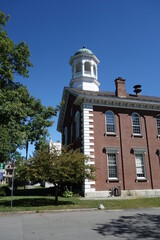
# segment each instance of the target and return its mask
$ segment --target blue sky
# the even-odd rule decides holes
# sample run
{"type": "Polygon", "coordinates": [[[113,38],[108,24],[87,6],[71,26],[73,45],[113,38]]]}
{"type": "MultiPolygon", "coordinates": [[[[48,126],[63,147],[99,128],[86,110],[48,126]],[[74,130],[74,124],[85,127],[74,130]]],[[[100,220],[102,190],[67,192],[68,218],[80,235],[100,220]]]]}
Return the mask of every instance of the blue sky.
{"type": "MultiPolygon", "coordinates": [[[[27,85],[31,94],[40,99],[44,105],[54,107],[60,103],[64,86],[68,86],[71,78],[71,68],[69,65],[69,59],[74,53],[84,45],[88,48],[93,51],[100,61],[98,72],[100,84],[100,90],[109,91],[115,91],[115,86],[114,79],[119,76],[126,78],[126,88],[128,93],[132,93],[134,84],[142,84],[142,95],[148,95],[159,96],[160,82],[160,1],[158,0],[55,0],[0,0],[0,9],[11,16],[6,29],[10,38],[17,43],[24,40],[29,46],[31,53],[31,61],[34,66],[30,71],[30,79],[15,79],[27,85]]],[[[49,130],[53,141],[61,140],[61,135],[56,131],[57,119],[55,116],[55,124],[49,130]]]]}

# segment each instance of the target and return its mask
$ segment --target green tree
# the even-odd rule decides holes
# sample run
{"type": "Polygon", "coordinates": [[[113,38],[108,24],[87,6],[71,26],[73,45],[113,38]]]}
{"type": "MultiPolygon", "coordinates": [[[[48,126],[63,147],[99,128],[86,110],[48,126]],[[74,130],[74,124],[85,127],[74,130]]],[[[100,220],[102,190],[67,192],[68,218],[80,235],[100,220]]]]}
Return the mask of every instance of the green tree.
{"type": "Polygon", "coordinates": [[[17,74],[24,77],[29,77],[29,70],[28,68],[32,66],[32,64],[29,59],[30,55],[30,51],[28,45],[23,42],[18,43],[20,44],[16,44],[7,36],[7,32],[4,29],[9,19],[9,16],[5,16],[5,14],[4,13],[0,11],[0,87],[1,89],[13,84],[15,74],[17,74]]]}
{"type": "Polygon", "coordinates": [[[25,129],[26,137],[25,141],[26,145],[26,158],[27,160],[28,152],[28,147],[29,143],[33,144],[34,143],[37,150],[39,149],[43,142],[45,142],[46,138],[48,135],[48,127],[52,126],[53,123],[52,118],[52,117],[56,115],[57,111],[57,110],[50,106],[48,108],[42,105],[40,101],[41,100],[32,99],[32,103],[30,107],[29,106],[29,111],[27,115],[27,118],[25,124],[25,129]]]}
{"type": "Polygon", "coordinates": [[[24,137],[25,137],[24,127],[26,116],[27,109],[25,108],[26,104],[26,98],[28,101],[29,95],[29,94],[26,88],[20,85],[18,87],[10,89],[6,88],[2,90],[0,88],[0,125],[1,133],[2,133],[0,137],[0,154],[1,160],[6,160],[6,156],[8,160],[8,158],[11,154],[15,152],[18,147],[22,146],[24,137]]]}
{"type": "Polygon", "coordinates": [[[52,117],[56,115],[56,110],[52,107],[46,107],[42,105],[39,99],[38,100],[31,96],[30,95],[26,87],[19,85],[18,87],[6,88],[3,92],[0,88],[0,128],[1,132],[0,139],[0,157],[1,161],[7,160],[18,148],[26,147],[26,159],[27,159],[29,143],[33,144],[34,142],[37,149],[47,136],[48,134],[48,127],[52,126],[53,122],[52,117]]]}
{"type": "Polygon", "coordinates": [[[55,188],[55,203],[58,204],[58,193],[60,186],[70,184],[82,184],[86,178],[89,179],[94,179],[95,177],[94,173],[95,169],[93,166],[88,164],[88,160],[87,156],[86,156],[78,150],[73,150],[67,151],[65,148],[60,155],[55,149],[50,152],[47,148],[43,148],[35,152],[34,156],[30,159],[31,173],[34,180],[39,181],[46,181],[54,184],[55,188]]]}
{"type": "Polygon", "coordinates": [[[17,156],[15,164],[15,170],[14,181],[14,185],[15,189],[19,186],[23,186],[25,189],[25,184],[26,186],[29,182],[30,178],[30,167],[28,161],[26,161],[23,157],[19,156],[17,156]]]}
{"type": "Polygon", "coordinates": [[[24,99],[29,97],[29,94],[26,88],[21,85],[21,84],[14,82],[15,75],[19,75],[23,77],[29,77],[29,69],[32,65],[29,59],[30,53],[28,45],[23,42],[16,44],[7,36],[7,32],[5,31],[5,27],[10,16],[5,16],[5,14],[0,11],[0,128],[1,132],[0,139],[0,161],[8,160],[12,154],[16,151],[17,147],[21,146],[24,136],[24,131],[22,131],[22,126],[24,123],[26,115],[24,108],[24,99]]]}
{"type": "Polygon", "coordinates": [[[9,20],[9,16],[5,16],[5,14],[0,11],[0,133],[1,131],[0,140],[0,161],[6,161],[15,153],[18,148],[26,147],[26,160],[28,155],[28,149],[29,143],[34,143],[37,149],[41,143],[46,137],[48,133],[48,128],[53,124],[52,117],[56,115],[56,110],[51,107],[46,107],[42,105],[40,100],[35,98],[31,96],[26,87],[19,83],[15,82],[15,76],[19,75],[20,76],[27,78],[29,77],[29,68],[33,66],[29,59],[30,57],[30,51],[28,45],[23,42],[16,44],[7,36],[7,32],[4,30],[8,20],[9,20]]]}

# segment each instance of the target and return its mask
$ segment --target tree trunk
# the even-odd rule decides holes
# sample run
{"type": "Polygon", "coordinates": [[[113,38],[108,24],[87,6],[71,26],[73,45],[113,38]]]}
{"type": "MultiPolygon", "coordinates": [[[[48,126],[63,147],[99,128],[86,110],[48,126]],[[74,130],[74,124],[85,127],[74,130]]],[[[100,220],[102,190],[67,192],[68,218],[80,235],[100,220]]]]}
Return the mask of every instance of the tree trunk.
{"type": "Polygon", "coordinates": [[[58,205],[58,200],[59,186],[57,185],[55,185],[55,205],[58,205]]]}
{"type": "Polygon", "coordinates": [[[26,161],[28,158],[28,151],[29,143],[27,138],[26,143],[26,161]]]}

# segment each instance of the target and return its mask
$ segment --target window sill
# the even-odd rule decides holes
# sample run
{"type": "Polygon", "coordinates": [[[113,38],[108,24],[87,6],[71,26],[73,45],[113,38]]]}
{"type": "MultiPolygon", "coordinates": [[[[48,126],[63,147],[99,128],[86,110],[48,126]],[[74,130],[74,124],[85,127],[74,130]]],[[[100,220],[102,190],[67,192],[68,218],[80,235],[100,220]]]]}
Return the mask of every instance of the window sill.
{"type": "Polygon", "coordinates": [[[134,138],[143,138],[145,137],[141,134],[132,134],[131,137],[134,138]]]}
{"type": "Polygon", "coordinates": [[[149,182],[148,179],[144,178],[138,178],[134,180],[136,181],[134,182],[149,182]]]}
{"type": "Polygon", "coordinates": [[[120,180],[117,178],[110,178],[106,180],[106,183],[115,182],[119,182],[120,184],[120,180]]]}
{"type": "Polygon", "coordinates": [[[115,133],[109,132],[111,133],[107,132],[104,134],[107,138],[107,136],[113,136],[117,137],[117,134],[115,133]]]}

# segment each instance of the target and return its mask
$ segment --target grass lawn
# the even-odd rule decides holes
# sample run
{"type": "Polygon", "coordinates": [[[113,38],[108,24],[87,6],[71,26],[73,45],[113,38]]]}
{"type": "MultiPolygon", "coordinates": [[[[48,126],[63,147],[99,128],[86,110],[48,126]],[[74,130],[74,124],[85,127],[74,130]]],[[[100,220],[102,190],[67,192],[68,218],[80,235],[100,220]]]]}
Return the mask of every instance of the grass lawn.
{"type": "Polygon", "coordinates": [[[22,197],[14,196],[13,199],[13,208],[12,210],[10,206],[11,204],[11,198],[9,197],[0,197],[0,212],[21,211],[34,211],[39,212],[47,210],[74,209],[81,209],[98,208],[99,203],[103,204],[106,210],[134,208],[141,208],[160,207],[160,198],[140,198],[134,199],[106,200],[82,200],[79,198],[65,198],[59,197],[59,201],[58,206],[55,206],[54,197],[36,197],[30,196],[32,197],[22,197]]]}

